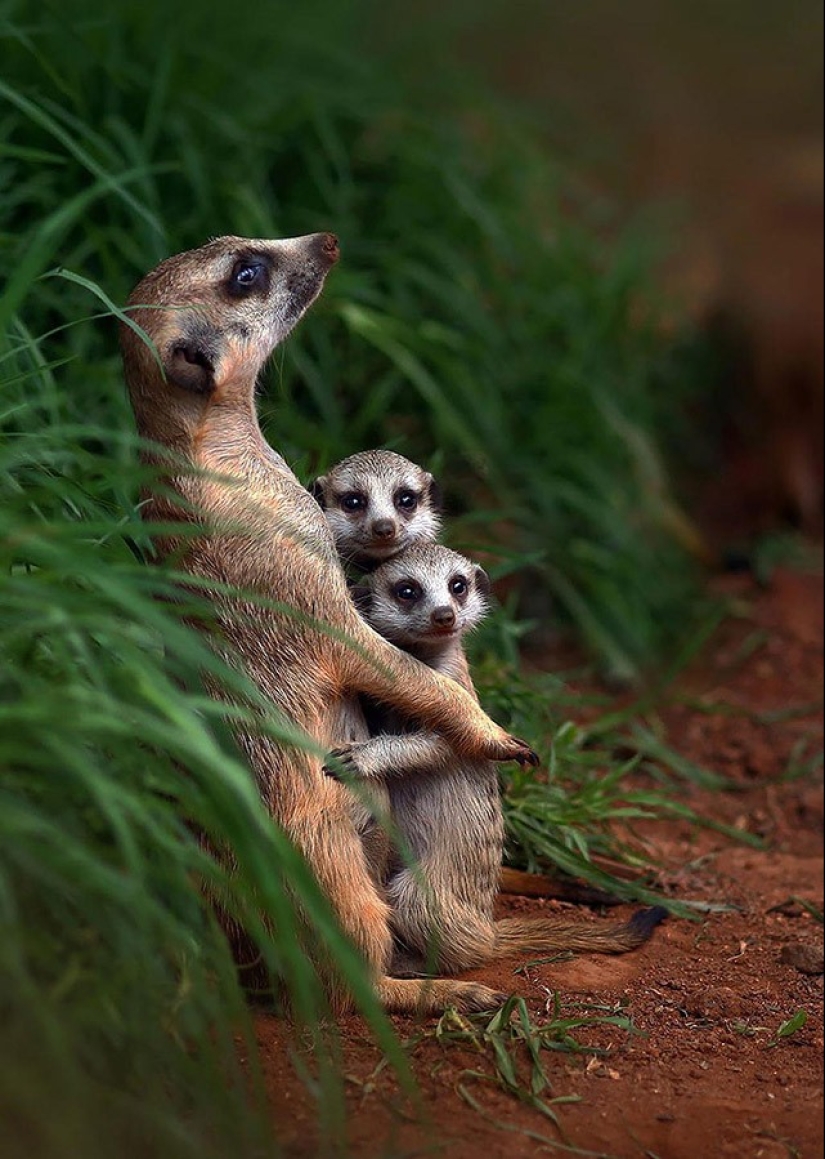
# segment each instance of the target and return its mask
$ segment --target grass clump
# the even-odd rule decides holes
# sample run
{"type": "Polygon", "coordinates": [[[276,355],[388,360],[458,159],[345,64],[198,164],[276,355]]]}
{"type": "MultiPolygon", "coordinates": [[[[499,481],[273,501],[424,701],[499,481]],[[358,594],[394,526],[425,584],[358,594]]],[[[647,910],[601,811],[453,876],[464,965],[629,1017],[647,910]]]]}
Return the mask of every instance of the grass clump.
{"type": "Polygon", "coordinates": [[[532,1018],[523,999],[513,996],[492,1016],[464,1016],[449,1010],[440,1020],[433,1033],[437,1041],[445,1046],[469,1048],[478,1058],[477,1064],[464,1070],[457,1081],[457,1089],[461,1096],[477,1113],[503,1130],[525,1135],[551,1149],[587,1155],[567,1143],[559,1110],[566,1104],[579,1101],[577,1096],[553,1094],[551,1080],[547,1072],[547,1056],[552,1053],[587,1054],[594,1058],[609,1055],[609,1051],[583,1044],[577,1034],[592,1028],[607,1026],[623,1031],[628,1037],[640,1034],[629,1015],[621,1009],[605,1013],[603,1008],[587,1008],[565,1015],[557,992],[548,998],[546,1019],[536,1022],[532,1018]],[[493,1083],[551,1123],[556,1133],[553,1137],[493,1118],[473,1088],[493,1083]]]}

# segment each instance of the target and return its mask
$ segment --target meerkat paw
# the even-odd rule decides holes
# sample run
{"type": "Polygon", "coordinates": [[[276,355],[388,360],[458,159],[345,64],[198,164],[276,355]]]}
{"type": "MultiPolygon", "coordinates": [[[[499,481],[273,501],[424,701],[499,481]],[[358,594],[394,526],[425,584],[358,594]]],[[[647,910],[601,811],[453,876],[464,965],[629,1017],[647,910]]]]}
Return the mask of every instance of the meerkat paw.
{"type": "Polygon", "coordinates": [[[525,740],[505,734],[502,740],[494,743],[489,759],[498,762],[515,761],[521,766],[537,767],[540,763],[538,755],[525,740]]]}
{"type": "Polygon", "coordinates": [[[475,982],[441,978],[428,979],[383,977],[378,982],[378,995],[387,1010],[395,1012],[415,1012],[419,1014],[441,1014],[450,1008],[461,1014],[477,1013],[497,1010],[506,1002],[510,995],[475,982]]]}
{"type": "Polygon", "coordinates": [[[457,984],[459,988],[454,995],[454,1006],[459,1013],[471,1013],[492,1012],[498,1010],[510,997],[509,993],[495,990],[481,984],[472,982],[462,982],[457,984]]]}
{"type": "Polygon", "coordinates": [[[371,768],[366,758],[370,750],[369,742],[355,742],[332,750],[323,766],[323,771],[326,776],[344,783],[350,780],[365,778],[374,778],[376,774],[375,770],[371,768]]]}

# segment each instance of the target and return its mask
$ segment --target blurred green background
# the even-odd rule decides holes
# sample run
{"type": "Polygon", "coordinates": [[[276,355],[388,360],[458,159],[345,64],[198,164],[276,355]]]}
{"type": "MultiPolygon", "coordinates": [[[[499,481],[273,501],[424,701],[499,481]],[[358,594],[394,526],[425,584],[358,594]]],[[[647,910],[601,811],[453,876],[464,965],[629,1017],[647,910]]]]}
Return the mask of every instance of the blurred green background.
{"type": "MultiPolygon", "coordinates": [[[[341,237],[343,259],[316,308],[275,357],[260,394],[264,430],[304,480],[356,449],[387,444],[436,470],[447,491],[450,543],[485,553],[504,605],[476,647],[486,703],[544,745],[559,779],[555,787],[510,779],[510,833],[523,861],[585,870],[592,849],[610,849],[609,820],[619,808],[666,814],[665,800],[622,790],[623,766],[567,723],[561,683],[520,674],[519,643],[544,651],[564,633],[614,681],[655,684],[708,624],[701,576],[724,547],[787,516],[814,525],[821,512],[821,446],[812,435],[821,398],[821,10],[815,3],[419,4],[316,1],[295,5],[37,3],[0,0],[0,557],[0,1109],[5,1155],[254,1154],[271,1146],[250,1063],[242,1076],[234,1059],[255,1050],[226,949],[198,887],[206,883],[254,927],[268,968],[286,981],[301,1016],[316,1025],[324,1006],[293,921],[296,896],[355,987],[377,1033],[390,1039],[309,875],[262,814],[224,726],[198,688],[211,659],[167,599],[175,576],[144,565],[146,542],[136,506],[142,473],[121,375],[113,314],[142,274],[164,256],[223,233],[276,237],[332,228],[341,237]],[[192,837],[192,820],[238,859],[231,880],[192,837]]],[[[328,1045],[319,1052],[318,1112],[333,1122],[342,1102],[328,1045]]],[[[637,755],[659,760],[662,747],[636,736],[637,755]]],[[[221,674],[239,697],[248,692],[239,677],[221,674]]]]}

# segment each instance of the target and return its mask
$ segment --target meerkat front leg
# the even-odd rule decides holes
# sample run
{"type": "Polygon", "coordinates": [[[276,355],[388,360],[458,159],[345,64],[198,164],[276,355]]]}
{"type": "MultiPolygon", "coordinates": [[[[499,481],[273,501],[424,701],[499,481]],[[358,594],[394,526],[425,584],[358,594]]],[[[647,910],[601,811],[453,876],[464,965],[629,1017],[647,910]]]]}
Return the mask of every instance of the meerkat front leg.
{"type": "Polygon", "coordinates": [[[324,766],[327,775],[344,780],[351,778],[381,781],[391,777],[422,773],[435,775],[448,770],[455,764],[456,752],[444,738],[434,733],[420,731],[400,734],[380,733],[362,741],[354,741],[331,751],[331,760],[324,766]]]}
{"type": "Polygon", "coordinates": [[[496,762],[515,761],[523,765],[538,765],[538,757],[526,741],[512,736],[490,719],[475,699],[455,680],[427,667],[424,663],[387,642],[364,623],[353,609],[354,621],[346,627],[357,647],[341,647],[339,677],[351,691],[368,696],[409,719],[417,720],[443,737],[455,753],[465,757],[496,762]]]}

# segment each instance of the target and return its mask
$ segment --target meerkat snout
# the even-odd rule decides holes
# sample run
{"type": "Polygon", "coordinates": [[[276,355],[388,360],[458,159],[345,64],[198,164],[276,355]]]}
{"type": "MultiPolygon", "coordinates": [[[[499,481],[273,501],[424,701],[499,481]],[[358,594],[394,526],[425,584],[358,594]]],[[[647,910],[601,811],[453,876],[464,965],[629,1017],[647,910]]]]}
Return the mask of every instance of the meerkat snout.
{"type": "Polygon", "coordinates": [[[450,628],[454,626],[456,622],[456,614],[453,608],[449,606],[442,606],[434,609],[431,615],[431,620],[434,625],[439,628],[450,628]]]}
{"type": "Polygon", "coordinates": [[[380,519],[373,522],[371,526],[372,533],[375,538],[379,540],[386,540],[394,538],[397,534],[397,526],[394,520],[388,519],[380,519]]]}
{"type": "Polygon", "coordinates": [[[432,475],[401,455],[387,450],[377,449],[352,455],[332,468],[312,485],[311,490],[324,510],[339,553],[344,559],[366,570],[393,557],[414,543],[435,540],[439,534],[441,501],[440,490],[432,475]]]}
{"type": "Polygon", "coordinates": [[[329,233],[324,233],[318,236],[321,238],[320,247],[323,254],[331,263],[335,263],[339,259],[340,253],[339,241],[336,235],[329,233]]]}

